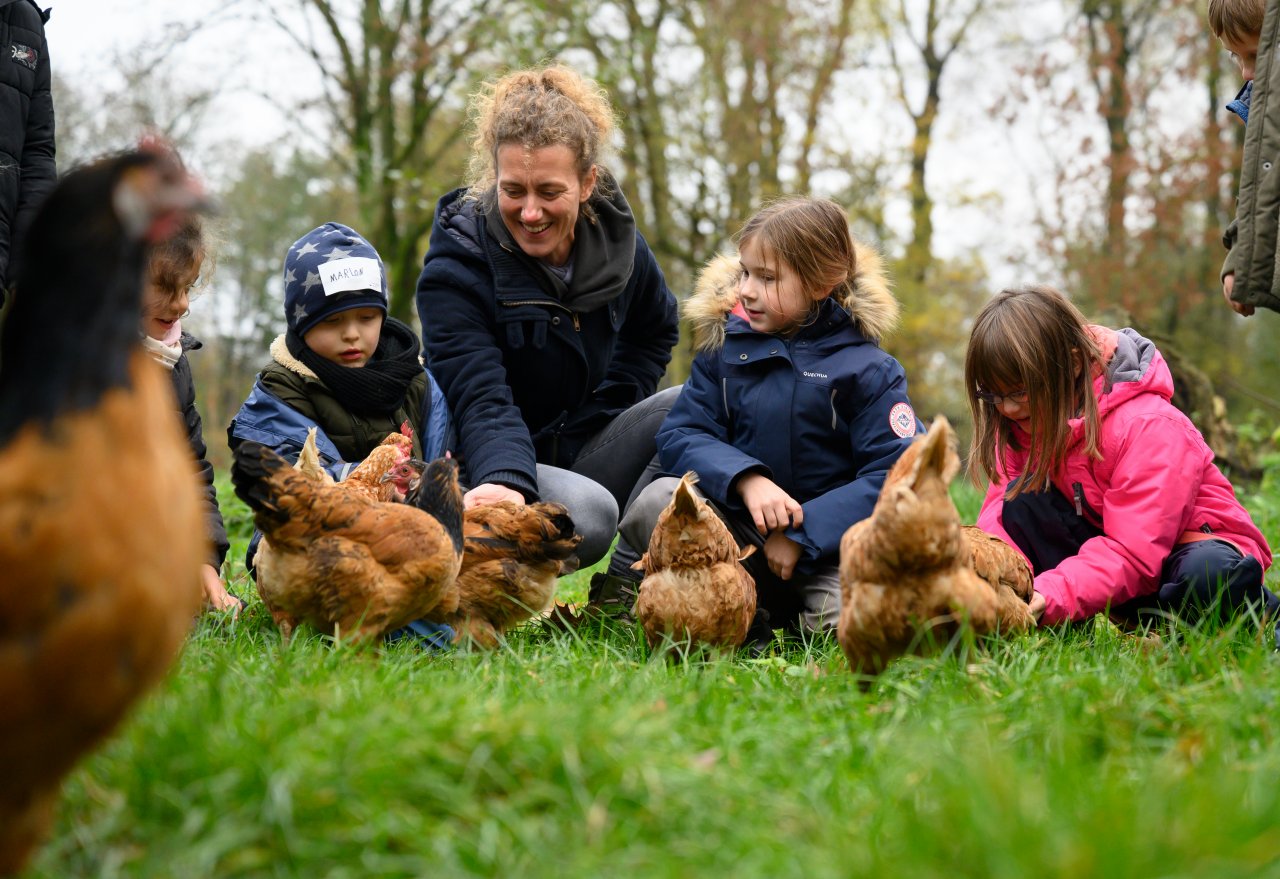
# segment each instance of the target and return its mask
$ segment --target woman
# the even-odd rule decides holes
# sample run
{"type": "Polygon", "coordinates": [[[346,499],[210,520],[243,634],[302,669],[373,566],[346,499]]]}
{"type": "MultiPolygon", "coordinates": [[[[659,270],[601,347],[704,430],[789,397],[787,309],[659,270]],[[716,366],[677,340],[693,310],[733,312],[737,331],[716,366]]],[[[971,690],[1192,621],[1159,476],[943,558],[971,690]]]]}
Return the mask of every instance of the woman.
{"type": "MultiPolygon", "coordinates": [[[[458,450],[470,488],[464,497],[468,507],[503,501],[557,501],[567,506],[583,538],[578,551],[582,566],[602,559],[616,535],[617,520],[655,452],[654,436],[677,391],[653,395],[678,337],[677,306],[625,200],[600,159],[614,127],[613,111],[601,87],[566,67],[552,66],[509,73],[475,98],[472,109],[476,124],[470,185],[447,194],[439,201],[416,297],[429,364],[443,388],[458,429],[458,450]]],[[[598,576],[593,582],[593,599],[621,584],[598,576]]],[[[621,575],[636,554],[623,548],[611,569],[621,575]]]]}

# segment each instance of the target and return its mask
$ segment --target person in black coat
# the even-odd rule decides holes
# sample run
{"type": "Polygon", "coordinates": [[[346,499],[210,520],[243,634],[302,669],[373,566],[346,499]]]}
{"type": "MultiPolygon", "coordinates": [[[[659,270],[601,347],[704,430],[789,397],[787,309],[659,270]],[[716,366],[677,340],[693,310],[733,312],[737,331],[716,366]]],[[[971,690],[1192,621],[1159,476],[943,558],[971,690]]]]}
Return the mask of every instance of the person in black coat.
{"type": "Polygon", "coordinates": [[[229,548],[229,542],[217,502],[213,468],[207,457],[207,450],[202,433],[202,421],[195,404],[195,389],[187,352],[201,348],[201,343],[181,328],[181,319],[187,315],[191,292],[201,283],[201,271],[206,259],[206,247],[201,219],[193,215],[185,219],[177,232],[151,252],[140,327],[144,347],[152,359],[171,372],[178,407],[192,452],[192,464],[204,489],[206,531],[210,544],[210,554],[200,573],[206,608],[214,610],[230,610],[237,614],[244,602],[227,591],[220,572],[229,548]]]}
{"type": "Polygon", "coordinates": [[[10,255],[20,251],[18,242],[36,207],[56,182],[53,104],[51,90],[51,76],[44,28],[49,12],[40,10],[33,0],[0,0],[0,306],[5,302],[5,292],[16,274],[10,255]]]}
{"type": "Polygon", "coordinates": [[[621,191],[600,161],[613,127],[613,112],[601,87],[566,67],[553,66],[508,74],[477,98],[472,183],[440,199],[416,295],[429,365],[443,388],[458,429],[458,449],[467,479],[468,507],[500,501],[557,501],[566,505],[583,539],[578,556],[585,567],[603,558],[615,536],[619,510],[624,509],[655,454],[654,434],[679,390],[656,391],[678,337],[677,305],[621,191]]]}

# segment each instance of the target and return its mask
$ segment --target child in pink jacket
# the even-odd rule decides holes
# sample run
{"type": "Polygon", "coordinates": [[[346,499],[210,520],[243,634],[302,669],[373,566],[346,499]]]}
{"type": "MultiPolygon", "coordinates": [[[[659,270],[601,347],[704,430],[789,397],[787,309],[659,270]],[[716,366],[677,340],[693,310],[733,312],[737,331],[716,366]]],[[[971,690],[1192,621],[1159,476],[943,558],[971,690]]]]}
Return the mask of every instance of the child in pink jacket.
{"type": "Polygon", "coordinates": [[[1225,616],[1248,604],[1275,615],[1280,603],[1263,585],[1263,572],[1272,562],[1268,544],[1213,461],[1213,454],[1192,422],[1171,404],[1173,385],[1170,371],[1155,345],[1131,329],[1114,330],[1089,324],[1063,294],[1045,286],[1000,292],[979,313],[970,337],[964,372],[975,426],[970,471],[991,481],[977,525],[1006,540],[1024,553],[1036,576],[1032,609],[1044,624],[1084,620],[1103,610],[1131,622],[1170,611],[1191,619],[1214,606],[1225,616]]]}

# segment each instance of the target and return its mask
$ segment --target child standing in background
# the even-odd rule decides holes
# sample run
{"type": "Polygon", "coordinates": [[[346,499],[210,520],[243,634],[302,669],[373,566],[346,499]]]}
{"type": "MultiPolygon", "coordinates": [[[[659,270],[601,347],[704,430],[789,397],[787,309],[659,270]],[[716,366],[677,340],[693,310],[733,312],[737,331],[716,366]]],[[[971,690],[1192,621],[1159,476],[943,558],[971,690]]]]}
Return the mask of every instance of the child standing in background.
{"type": "Polygon", "coordinates": [[[212,465],[207,459],[207,449],[203,439],[201,418],[195,404],[195,392],[188,352],[202,347],[201,343],[182,329],[181,320],[187,315],[192,293],[208,279],[200,277],[208,256],[202,222],[197,215],[189,215],[175,234],[151,250],[142,304],[141,332],[144,346],[152,358],[170,372],[184,426],[205,489],[206,527],[211,546],[211,557],[200,571],[206,606],[214,610],[240,610],[244,602],[227,592],[220,573],[229,545],[214,486],[212,465]]]}
{"type": "MultiPolygon", "coordinates": [[[[1227,108],[1247,124],[1252,98],[1255,71],[1259,55],[1259,46],[1265,11],[1265,0],[1209,0],[1207,13],[1210,26],[1214,34],[1229,53],[1240,71],[1244,84],[1227,108]]],[[[1245,248],[1237,246],[1241,230],[1240,223],[1241,218],[1238,214],[1223,234],[1223,244],[1229,250],[1220,273],[1224,299],[1235,312],[1244,316],[1252,316],[1256,304],[1233,298],[1237,270],[1245,248]]],[[[1241,189],[1254,187],[1254,170],[1246,167],[1242,172],[1241,189]]],[[[1274,197],[1259,200],[1267,203],[1274,202],[1274,197]]],[[[1252,232],[1253,222],[1251,218],[1247,235],[1252,232]]]]}
{"type": "Polygon", "coordinates": [[[1171,611],[1196,615],[1217,603],[1223,616],[1249,603],[1274,614],[1280,603],[1263,585],[1263,572],[1272,560],[1268,544],[1213,461],[1213,454],[1191,421],[1172,405],[1172,377],[1157,347],[1131,329],[1114,330],[1089,324],[1062,293],[1047,287],[1031,287],[1001,292],[986,305],[975,320],[966,357],[965,376],[975,428],[970,471],[991,481],[977,525],[1021,550],[1035,574],[1032,608],[1044,624],[1084,620],[1105,609],[1127,622],[1171,611]]]}
{"type": "MultiPolygon", "coordinates": [[[[919,424],[908,398],[906,379],[901,365],[878,345],[897,319],[898,308],[874,252],[853,242],[844,210],[828,199],[794,198],[773,203],[750,218],[738,236],[739,258],[719,257],[705,268],[685,311],[694,325],[696,355],[691,375],[656,437],[662,468],[671,473],[697,472],[699,490],[712,502],[741,544],[752,543],[762,549],[743,562],[757,581],[758,602],[770,627],[816,632],[835,629],[840,611],[839,542],[848,525],[870,515],[888,470],[914,438],[919,424]]],[[[619,530],[633,546],[643,549],[680,480],[663,476],[644,489],[625,517],[619,530]]],[[[749,639],[769,638],[757,624],[749,639]]]]}

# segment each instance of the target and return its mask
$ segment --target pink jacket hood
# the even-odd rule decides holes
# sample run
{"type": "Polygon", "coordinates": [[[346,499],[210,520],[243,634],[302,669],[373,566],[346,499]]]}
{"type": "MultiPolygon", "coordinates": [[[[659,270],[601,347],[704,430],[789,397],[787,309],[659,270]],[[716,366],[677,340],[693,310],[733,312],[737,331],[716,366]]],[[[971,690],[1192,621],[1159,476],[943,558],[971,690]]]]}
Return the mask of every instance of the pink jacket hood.
{"type": "MultiPolygon", "coordinates": [[[[1084,420],[1072,419],[1073,443],[1062,468],[1053,477],[1054,486],[1068,498],[1074,498],[1077,484],[1085,504],[1099,515],[1104,534],[1085,543],[1078,554],[1036,577],[1035,588],[1047,599],[1043,623],[1086,619],[1108,607],[1156,591],[1163,562],[1189,531],[1225,539],[1269,568],[1272,556],[1266,541],[1234,494],[1232,487],[1213,462],[1213,454],[1192,422],[1171,404],[1174,380],[1156,345],[1131,329],[1115,330],[1091,327],[1103,351],[1106,370],[1093,381],[1099,410],[1101,461],[1088,456],[1083,450],[1084,420]]],[[[990,485],[977,525],[1013,544],[1001,522],[1004,492],[1026,465],[1026,451],[1005,450],[1002,478],[990,485]]]]}

